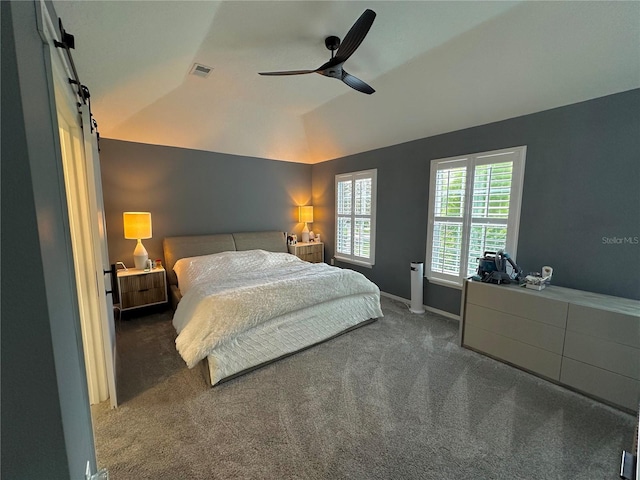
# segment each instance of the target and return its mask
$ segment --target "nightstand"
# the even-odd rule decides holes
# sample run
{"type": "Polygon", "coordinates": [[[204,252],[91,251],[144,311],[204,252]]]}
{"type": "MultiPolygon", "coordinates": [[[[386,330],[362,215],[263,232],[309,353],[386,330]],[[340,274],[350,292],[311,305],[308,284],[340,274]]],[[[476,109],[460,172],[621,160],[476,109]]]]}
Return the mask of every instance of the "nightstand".
{"type": "Polygon", "coordinates": [[[118,290],[120,301],[120,306],[122,311],[159,304],[167,302],[166,271],[162,266],[148,271],[131,268],[127,270],[120,270],[117,272],[118,290]]]}
{"type": "Polygon", "coordinates": [[[319,263],[324,262],[324,244],[321,242],[316,242],[304,243],[300,242],[295,245],[289,245],[288,247],[289,253],[294,255],[303,260],[312,263],[319,263]]]}

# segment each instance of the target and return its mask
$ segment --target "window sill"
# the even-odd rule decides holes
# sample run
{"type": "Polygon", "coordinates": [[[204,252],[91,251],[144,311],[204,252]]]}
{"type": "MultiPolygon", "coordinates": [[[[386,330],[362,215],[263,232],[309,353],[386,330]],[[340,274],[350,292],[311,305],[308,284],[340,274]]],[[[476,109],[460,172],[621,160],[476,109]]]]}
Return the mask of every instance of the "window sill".
{"type": "Polygon", "coordinates": [[[361,261],[355,260],[337,256],[334,256],[335,260],[340,262],[353,264],[356,265],[367,268],[373,268],[374,264],[368,263],[361,261]]]}
{"type": "Polygon", "coordinates": [[[428,282],[434,284],[441,286],[443,286],[460,290],[462,290],[463,285],[456,282],[443,280],[442,279],[430,278],[425,276],[426,279],[427,277],[428,282]]]}

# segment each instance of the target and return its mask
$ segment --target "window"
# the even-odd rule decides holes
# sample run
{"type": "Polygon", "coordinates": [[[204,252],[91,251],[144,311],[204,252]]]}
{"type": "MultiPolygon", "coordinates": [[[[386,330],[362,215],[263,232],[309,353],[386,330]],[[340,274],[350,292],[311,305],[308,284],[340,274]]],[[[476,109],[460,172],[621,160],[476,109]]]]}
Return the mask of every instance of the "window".
{"type": "Polygon", "coordinates": [[[371,267],[375,262],[375,233],[377,169],[337,175],[335,179],[336,205],[336,218],[335,259],[371,267]]]}
{"type": "Polygon", "coordinates": [[[425,276],[431,281],[452,285],[462,285],[463,279],[474,275],[477,270],[477,259],[486,251],[495,251],[502,249],[515,258],[518,233],[526,147],[522,147],[431,161],[429,211],[425,276]]]}

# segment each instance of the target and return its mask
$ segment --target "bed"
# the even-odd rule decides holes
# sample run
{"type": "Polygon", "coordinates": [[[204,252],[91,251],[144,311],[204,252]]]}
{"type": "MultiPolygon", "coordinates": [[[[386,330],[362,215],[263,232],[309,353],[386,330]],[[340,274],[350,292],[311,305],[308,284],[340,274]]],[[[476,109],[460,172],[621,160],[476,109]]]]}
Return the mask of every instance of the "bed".
{"type": "Polygon", "coordinates": [[[213,386],[367,324],[382,316],[379,288],[356,271],[305,262],[289,254],[283,232],[246,232],[240,233],[192,236],[168,237],[163,240],[163,245],[171,303],[174,310],[173,324],[177,331],[176,348],[189,368],[203,364],[208,383],[213,386]]]}

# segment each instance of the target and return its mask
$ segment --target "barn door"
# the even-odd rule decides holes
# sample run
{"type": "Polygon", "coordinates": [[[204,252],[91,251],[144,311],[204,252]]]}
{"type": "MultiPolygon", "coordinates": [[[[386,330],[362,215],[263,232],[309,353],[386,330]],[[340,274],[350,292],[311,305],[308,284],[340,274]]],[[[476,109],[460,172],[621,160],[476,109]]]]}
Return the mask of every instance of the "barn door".
{"type": "MultiPolygon", "coordinates": [[[[78,97],[76,86],[69,81],[73,76],[72,69],[64,55],[64,49],[51,47],[51,70],[53,79],[55,110],[57,114],[63,168],[78,300],[81,332],[85,361],[89,398],[91,405],[109,399],[113,407],[117,406],[116,377],[115,334],[109,265],[107,253],[104,214],[96,135],[92,128],[89,109],[78,97]]],[[[43,32],[51,46],[57,40],[57,31],[43,6],[43,32]]]]}
{"type": "Polygon", "coordinates": [[[85,103],[81,108],[83,127],[85,161],[87,173],[87,178],[89,210],[92,217],[91,224],[95,265],[95,273],[100,309],[100,320],[103,343],[110,402],[112,407],[117,407],[116,372],[116,345],[115,328],[113,311],[112,274],[109,261],[101,177],[98,148],[97,132],[92,126],[92,121],[89,107],[85,103]]]}

